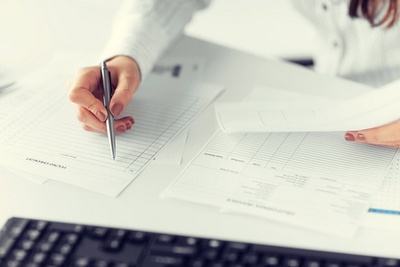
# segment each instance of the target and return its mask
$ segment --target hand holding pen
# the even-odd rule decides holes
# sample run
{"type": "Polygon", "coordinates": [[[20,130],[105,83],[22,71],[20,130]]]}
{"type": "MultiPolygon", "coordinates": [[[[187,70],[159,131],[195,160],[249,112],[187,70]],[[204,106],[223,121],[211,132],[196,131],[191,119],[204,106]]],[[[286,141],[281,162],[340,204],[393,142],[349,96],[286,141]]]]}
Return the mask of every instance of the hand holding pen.
{"type": "MultiPolygon", "coordinates": [[[[88,131],[100,133],[106,133],[107,125],[106,127],[107,112],[103,102],[103,96],[102,81],[99,66],[81,68],[68,85],[69,89],[69,100],[75,104],[78,120],[82,123],[82,127],[88,131]]],[[[110,110],[113,116],[117,118],[114,123],[114,129],[117,134],[123,133],[131,128],[134,122],[133,117],[129,116],[118,118],[122,113],[130,101],[140,82],[140,74],[138,66],[132,58],[124,56],[119,56],[107,61],[107,66],[111,74],[112,85],[115,89],[110,102],[110,110]]]]}

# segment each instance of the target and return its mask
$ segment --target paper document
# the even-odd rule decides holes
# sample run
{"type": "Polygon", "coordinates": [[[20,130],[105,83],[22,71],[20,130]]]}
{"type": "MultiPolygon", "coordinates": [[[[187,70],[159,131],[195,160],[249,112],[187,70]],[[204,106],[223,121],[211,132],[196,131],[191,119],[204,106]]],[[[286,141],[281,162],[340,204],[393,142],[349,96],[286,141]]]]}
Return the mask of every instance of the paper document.
{"type": "Polygon", "coordinates": [[[255,101],[258,98],[254,94],[259,92],[261,89],[252,92],[250,98],[253,99],[242,102],[228,103],[215,103],[216,116],[220,126],[223,131],[231,133],[238,132],[296,132],[319,131],[337,131],[358,130],[370,128],[382,125],[396,120],[400,118],[400,112],[398,108],[398,104],[400,100],[400,82],[398,81],[359,96],[343,100],[325,100],[319,101],[314,97],[303,97],[299,99],[290,98],[272,99],[270,100],[266,99],[255,101]]]}
{"type": "Polygon", "coordinates": [[[82,187],[92,191],[115,197],[151,162],[157,153],[221,92],[222,88],[217,86],[201,84],[193,84],[185,88],[178,88],[172,89],[143,87],[138,90],[125,113],[134,116],[135,120],[132,130],[127,133],[117,136],[117,156],[115,161],[111,160],[107,136],[84,131],[75,117],[73,106],[69,102],[62,84],[58,80],[54,80],[36,89],[36,95],[32,95],[27,102],[13,113],[7,116],[2,123],[9,126],[0,128],[0,150],[1,164],[13,168],[22,170],[44,178],[51,179],[82,187]]]}
{"type": "Polygon", "coordinates": [[[396,151],[392,149],[346,142],[336,133],[279,133],[227,134],[218,130],[177,179],[164,191],[162,196],[214,206],[226,210],[259,216],[318,231],[343,237],[352,237],[360,226],[363,215],[368,211],[373,195],[378,189],[396,151]]]}
{"type": "MultiPolygon", "coordinates": [[[[145,80],[143,84],[145,86],[160,88],[169,88],[182,87],[184,88],[195,82],[200,82],[204,73],[205,60],[197,57],[184,57],[168,56],[161,59],[154,67],[149,75],[145,80]]],[[[188,131],[184,130],[171,141],[168,146],[165,147],[162,152],[158,154],[154,163],[160,164],[181,165],[182,157],[186,144],[188,131]]]]}

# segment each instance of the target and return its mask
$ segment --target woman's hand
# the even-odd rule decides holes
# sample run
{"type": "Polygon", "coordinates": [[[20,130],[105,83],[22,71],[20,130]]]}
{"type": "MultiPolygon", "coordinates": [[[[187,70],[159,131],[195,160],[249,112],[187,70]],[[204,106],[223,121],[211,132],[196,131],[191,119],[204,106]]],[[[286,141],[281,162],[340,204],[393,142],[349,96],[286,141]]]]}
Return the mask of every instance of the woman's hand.
{"type": "Polygon", "coordinates": [[[400,147],[400,120],[381,126],[373,128],[357,131],[350,131],[346,132],[345,137],[346,141],[353,141],[363,143],[378,145],[386,146],[396,148],[400,147]]]}
{"type": "MultiPolygon", "coordinates": [[[[105,121],[107,117],[107,112],[102,101],[103,93],[101,82],[100,66],[93,66],[80,69],[73,79],[69,83],[69,100],[75,104],[76,108],[77,117],[85,130],[100,133],[106,133],[106,126],[105,121]]],[[[107,67],[111,73],[111,79],[112,85],[115,90],[110,103],[110,109],[112,114],[116,117],[115,124],[115,129],[117,133],[122,133],[131,128],[134,122],[134,118],[130,116],[118,118],[127,106],[140,83],[140,71],[138,65],[132,58],[125,56],[117,56],[107,62],[107,67]]]]}

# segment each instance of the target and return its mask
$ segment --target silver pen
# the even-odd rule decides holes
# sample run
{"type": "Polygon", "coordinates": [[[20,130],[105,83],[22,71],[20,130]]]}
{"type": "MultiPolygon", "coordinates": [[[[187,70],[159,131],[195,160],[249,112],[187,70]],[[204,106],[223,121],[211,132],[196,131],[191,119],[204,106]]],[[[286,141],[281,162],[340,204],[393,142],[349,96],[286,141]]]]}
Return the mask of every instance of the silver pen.
{"type": "Polygon", "coordinates": [[[101,62],[101,75],[103,87],[103,102],[105,107],[107,111],[107,116],[106,123],[107,133],[109,141],[111,153],[113,160],[115,160],[116,154],[116,144],[115,135],[114,122],[114,118],[110,110],[110,103],[112,95],[112,91],[111,78],[110,71],[108,70],[105,62],[101,62]]]}

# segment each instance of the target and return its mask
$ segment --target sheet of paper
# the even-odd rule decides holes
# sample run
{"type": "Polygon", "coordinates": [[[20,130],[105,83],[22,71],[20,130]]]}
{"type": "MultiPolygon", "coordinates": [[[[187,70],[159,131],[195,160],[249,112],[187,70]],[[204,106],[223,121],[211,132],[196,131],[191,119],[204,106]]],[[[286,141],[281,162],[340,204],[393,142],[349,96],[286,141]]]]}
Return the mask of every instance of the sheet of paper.
{"type": "MultiPolygon", "coordinates": [[[[204,72],[205,63],[204,59],[196,57],[186,57],[168,56],[163,58],[156,64],[151,72],[144,82],[144,86],[168,88],[181,87],[186,87],[194,82],[199,82],[203,76],[204,72]]],[[[180,165],[182,160],[183,153],[186,146],[186,143],[188,131],[184,130],[178,135],[158,154],[154,163],[159,164],[180,165]]]]}
{"type": "MultiPolygon", "coordinates": [[[[397,120],[400,116],[400,112],[398,109],[398,102],[400,101],[399,80],[383,87],[353,98],[328,102],[322,102],[316,101],[315,97],[304,97],[300,99],[288,99],[284,98],[279,100],[249,101],[230,103],[215,103],[216,116],[222,130],[229,133],[238,132],[286,132],[327,131],[341,131],[365,129],[385,124],[397,120]]],[[[255,99],[256,95],[251,98],[255,99]]]]}
{"type": "Polygon", "coordinates": [[[7,117],[4,122],[8,127],[1,127],[0,132],[1,147],[0,154],[2,158],[1,164],[50,179],[56,180],[88,189],[96,192],[115,197],[152,161],[155,155],[221,92],[222,88],[217,86],[200,84],[194,84],[187,88],[177,88],[173,90],[168,90],[164,88],[140,88],[125,113],[135,116],[135,124],[129,133],[117,136],[117,156],[116,161],[111,160],[107,137],[103,135],[85,132],[76,120],[72,105],[67,100],[66,92],[59,80],[52,80],[35,91],[39,93],[31,97],[28,102],[21,107],[13,114],[7,117]]]}
{"type": "Polygon", "coordinates": [[[349,143],[343,140],[338,133],[275,133],[227,134],[219,130],[209,141],[178,178],[164,191],[162,196],[209,205],[238,212],[260,216],[343,237],[352,237],[361,223],[362,216],[367,212],[374,193],[377,191],[396,151],[392,149],[349,143]],[[271,207],[270,209],[254,208],[256,204],[262,207],[271,207]],[[279,210],[288,212],[275,212],[279,210]],[[335,230],[338,225],[342,226],[335,230]]]}
{"type": "Polygon", "coordinates": [[[164,165],[162,164],[171,165],[180,165],[182,161],[182,157],[185,149],[188,135],[188,129],[186,128],[183,130],[169,142],[169,144],[162,149],[156,156],[154,159],[153,164],[159,164],[164,165]]]}

